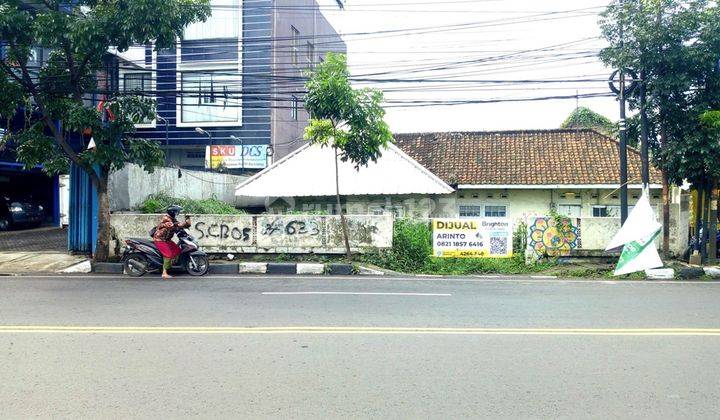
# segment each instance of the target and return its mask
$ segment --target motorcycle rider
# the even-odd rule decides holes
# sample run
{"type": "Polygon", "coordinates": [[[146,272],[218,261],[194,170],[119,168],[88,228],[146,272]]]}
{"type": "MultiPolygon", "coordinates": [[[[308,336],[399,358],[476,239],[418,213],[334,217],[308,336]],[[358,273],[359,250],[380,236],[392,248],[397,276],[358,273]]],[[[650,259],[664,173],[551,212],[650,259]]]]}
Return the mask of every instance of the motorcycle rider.
{"type": "Polygon", "coordinates": [[[179,213],[184,209],[177,205],[171,205],[166,210],[166,215],[163,216],[160,222],[157,226],[153,235],[153,241],[163,257],[163,263],[162,278],[168,279],[173,277],[166,272],[171,266],[175,258],[181,253],[181,249],[176,243],[172,241],[172,238],[179,230],[191,227],[191,221],[189,216],[186,216],[185,222],[178,222],[176,218],[179,213]]]}

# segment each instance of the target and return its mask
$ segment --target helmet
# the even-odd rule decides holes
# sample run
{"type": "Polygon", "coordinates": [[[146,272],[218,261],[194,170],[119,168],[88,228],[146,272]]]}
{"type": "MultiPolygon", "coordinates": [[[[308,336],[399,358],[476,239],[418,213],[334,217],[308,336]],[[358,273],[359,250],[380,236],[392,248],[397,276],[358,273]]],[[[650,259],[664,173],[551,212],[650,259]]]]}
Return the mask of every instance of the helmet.
{"type": "Polygon", "coordinates": [[[167,214],[173,218],[175,218],[181,211],[182,213],[183,208],[178,205],[170,205],[166,210],[167,214]]]}

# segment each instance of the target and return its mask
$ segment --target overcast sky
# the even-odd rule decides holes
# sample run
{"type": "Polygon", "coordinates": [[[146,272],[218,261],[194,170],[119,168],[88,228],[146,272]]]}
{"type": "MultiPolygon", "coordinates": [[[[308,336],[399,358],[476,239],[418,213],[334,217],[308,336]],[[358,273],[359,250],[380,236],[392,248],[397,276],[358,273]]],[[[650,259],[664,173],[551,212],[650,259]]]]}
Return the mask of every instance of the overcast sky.
{"type": "MultiPolygon", "coordinates": [[[[377,79],[440,79],[440,82],[366,82],[362,84],[384,89],[387,102],[387,120],[394,132],[531,129],[557,128],[576,106],[576,98],[528,102],[492,103],[437,106],[427,104],[466,101],[480,101],[584,95],[608,92],[606,80],[610,72],[595,56],[605,43],[599,39],[598,16],[608,0],[385,0],[348,0],[346,10],[338,12],[334,0],[319,0],[327,17],[344,36],[347,43],[350,68],[354,78],[377,79]],[[583,81],[555,83],[498,83],[509,80],[579,80],[583,81]],[[383,33],[367,35],[352,35],[378,31],[383,33]],[[409,107],[412,103],[423,106],[409,107]]],[[[615,98],[580,98],[578,102],[617,121],[619,115],[615,98]]]]}

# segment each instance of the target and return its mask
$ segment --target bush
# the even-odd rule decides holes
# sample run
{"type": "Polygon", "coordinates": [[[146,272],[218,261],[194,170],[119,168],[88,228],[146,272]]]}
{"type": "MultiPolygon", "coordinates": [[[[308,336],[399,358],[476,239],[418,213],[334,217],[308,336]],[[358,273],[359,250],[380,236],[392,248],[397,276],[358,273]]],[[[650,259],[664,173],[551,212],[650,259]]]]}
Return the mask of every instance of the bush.
{"type": "Polygon", "coordinates": [[[245,212],[236,208],[229,204],[215,198],[199,200],[195,200],[184,198],[172,197],[165,193],[159,193],[148,196],[140,205],[138,209],[144,213],[152,214],[165,213],[166,208],[174,203],[181,206],[185,214],[244,214],[245,212]]]}
{"type": "Polygon", "coordinates": [[[517,254],[524,255],[527,245],[528,233],[527,224],[524,222],[519,222],[513,234],[513,252],[516,256],[517,254]]]}
{"type": "Polygon", "coordinates": [[[432,253],[432,232],[427,222],[415,221],[407,219],[401,219],[395,222],[393,236],[393,245],[391,253],[391,260],[394,267],[393,270],[412,272],[420,271],[428,261],[432,253]]]}
{"type": "Polygon", "coordinates": [[[387,250],[383,250],[370,254],[365,254],[359,257],[364,261],[395,271],[406,272],[420,272],[431,256],[432,250],[431,230],[427,221],[416,221],[408,219],[397,219],[394,224],[393,239],[393,245],[391,249],[387,250]]]}
{"type": "MultiPolygon", "coordinates": [[[[361,257],[366,262],[395,271],[411,273],[463,275],[489,273],[518,274],[534,272],[538,272],[548,268],[550,264],[548,263],[529,266],[525,264],[523,252],[519,252],[511,258],[439,258],[432,256],[432,233],[429,224],[425,221],[417,221],[406,219],[401,219],[395,221],[393,236],[393,247],[389,250],[379,251],[373,254],[367,254],[361,257]]],[[[524,227],[518,230],[525,232],[524,227]]]]}

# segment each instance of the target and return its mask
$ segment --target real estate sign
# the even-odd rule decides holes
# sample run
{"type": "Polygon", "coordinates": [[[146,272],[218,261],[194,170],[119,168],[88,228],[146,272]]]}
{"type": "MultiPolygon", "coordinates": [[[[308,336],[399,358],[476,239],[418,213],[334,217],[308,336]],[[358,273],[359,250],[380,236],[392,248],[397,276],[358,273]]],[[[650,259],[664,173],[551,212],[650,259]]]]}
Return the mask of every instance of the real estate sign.
{"type": "Polygon", "coordinates": [[[224,167],[229,169],[244,168],[265,168],[267,165],[267,145],[214,145],[206,147],[206,168],[215,168],[224,167]]]}
{"type": "Polygon", "coordinates": [[[433,243],[433,253],[435,257],[454,258],[506,258],[512,256],[512,224],[510,220],[505,218],[478,218],[476,219],[432,219],[433,243]]]}

